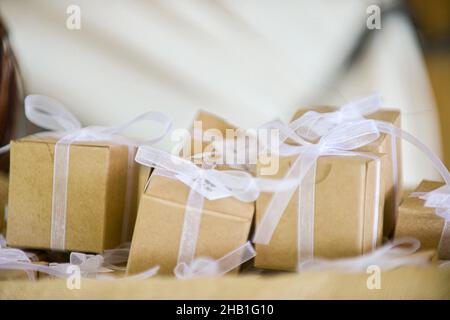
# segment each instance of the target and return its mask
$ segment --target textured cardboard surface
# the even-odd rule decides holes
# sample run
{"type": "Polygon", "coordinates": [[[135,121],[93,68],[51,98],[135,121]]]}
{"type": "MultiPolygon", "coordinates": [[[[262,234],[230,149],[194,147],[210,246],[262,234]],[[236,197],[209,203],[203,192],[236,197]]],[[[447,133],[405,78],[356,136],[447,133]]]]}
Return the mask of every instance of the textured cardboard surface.
{"type": "MultiPolygon", "coordinates": [[[[314,255],[329,258],[354,256],[369,252],[371,248],[372,231],[373,222],[378,225],[377,240],[380,245],[382,232],[382,213],[374,222],[374,190],[376,174],[375,161],[365,158],[332,156],[319,158],[317,165],[315,193],[314,234],[314,255]]],[[[297,225],[298,189],[297,189],[275,230],[273,237],[268,245],[256,245],[257,256],[255,258],[255,267],[280,270],[295,270],[297,263],[297,225]]],[[[264,192],[256,202],[256,225],[261,221],[272,195],[264,192]]],[[[277,176],[282,177],[290,166],[295,157],[280,158],[280,169],[277,176]]],[[[380,199],[384,199],[384,191],[382,186],[380,199]]],[[[380,212],[381,214],[384,202],[380,201],[380,212]]]]}
{"type": "MultiPolygon", "coordinates": [[[[444,225],[444,219],[441,217],[435,214],[435,209],[426,207],[424,205],[425,201],[416,197],[405,197],[405,198],[399,208],[399,212],[398,221],[395,233],[395,237],[398,238],[407,236],[417,238],[421,243],[421,250],[436,249],[438,245],[444,225]]],[[[415,191],[420,192],[428,192],[437,188],[444,184],[440,182],[426,181],[422,181],[415,191]]],[[[442,259],[450,259],[450,256],[446,257],[439,257],[442,259]]],[[[450,242],[446,245],[450,246],[450,242]]]]}
{"type": "MultiPolygon", "coordinates": [[[[106,249],[120,245],[127,176],[128,158],[128,147],[124,145],[117,145],[109,143],[96,142],[94,143],[77,143],[70,146],[67,206],[66,239],[65,247],[67,251],[93,252],[98,253],[106,249]]],[[[41,139],[34,137],[28,137],[11,143],[10,187],[7,238],[8,245],[15,247],[46,249],[50,248],[54,152],[55,140],[49,138],[41,139]]],[[[132,222],[136,211],[136,192],[133,196],[131,215],[132,222]]]]}
{"type": "Polygon", "coordinates": [[[119,281],[115,282],[107,281],[82,280],[80,290],[67,290],[65,280],[44,280],[36,282],[22,281],[8,281],[0,282],[0,299],[446,299],[450,299],[450,269],[431,267],[424,268],[410,267],[403,267],[381,273],[381,288],[376,290],[368,290],[367,285],[368,273],[308,272],[297,274],[288,274],[272,276],[259,276],[255,275],[243,276],[230,275],[219,278],[211,278],[187,280],[179,280],[172,277],[157,277],[142,281],[119,281]]]}
{"type": "MultiPolygon", "coordinates": [[[[385,183],[385,197],[384,214],[383,233],[385,237],[392,237],[395,227],[395,222],[396,218],[395,209],[399,203],[395,203],[392,155],[392,142],[390,137],[383,133],[378,140],[375,141],[368,145],[358,149],[359,151],[382,154],[387,154],[388,156],[383,158],[382,167],[383,179],[385,183]]],[[[401,128],[401,121],[400,112],[397,110],[382,110],[367,116],[367,118],[391,123],[395,126],[401,128]]],[[[398,193],[400,198],[402,193],[401,186],[402,169],[401,154],[401,140],[397,139],[397,149],[398,177],[399,186],[398,193]]],[[[331,107],[319,107],[314,109],[314,111],[321,112],[330,112],[336,110],[331,107]]],[[[311,109],[301,109],[294,115],[293,120],[296,119],[311,109]]]]}
{"type": "Polygon", "coordinates": [[[0,233],[1,233],[5,225],[5,209],[7,205],[8,199],[8,192],[9,180],[7,175],[0,173],[0,233]]]}
{"type": "MultiPolygon", "coordinates": [[[[181,182],[152,174],[148,187],[141,199],[128,262],[127,269],[130,274],[146,270],[155,265],[160,265],[160,273],[165,274],[171,274],[176,264],[183,223],[185,209],[189,188],[181,182]]],[[[219,258],[246,242],[248,238],[254,210],[254,204],[241,202],[233,198],[226,198],[213,201],[205,199],[196,251],[196,256],[205,256],[215,258],[219,258]]]]}
{"type": "MultiPolygon", "coordinates": [[[[160,272],[164,274],[171,274],[176,264],[181,234],[184,218],[184,212],[190,188],[183,183],[172,179],[156,175],[152,172],[148,185],[141,197],[139,205],[138,215],[134,232],[127,269],[130,274],[143,271],[155,265],[160,265],[160,272]]],[[[205,199],[196,251],[196,256],[205,256],[215,258],[219,258],[243,244],[248,240],[254,212],[254,203],[245,203],[230,197],[213,201],[205,199]]],[[[202,130],[214,129],[220,132],[225,136],[226,129],[233,129],[234,127],[221,118],[209,113],[200,111],[194,120],[202,122],[202,130]]],[[[203,150],[209,144],[192,137],[191,142],[191,149],[190,154],[203,150]],[[197,149],[193,148],[197,143],[197,149]]]]}

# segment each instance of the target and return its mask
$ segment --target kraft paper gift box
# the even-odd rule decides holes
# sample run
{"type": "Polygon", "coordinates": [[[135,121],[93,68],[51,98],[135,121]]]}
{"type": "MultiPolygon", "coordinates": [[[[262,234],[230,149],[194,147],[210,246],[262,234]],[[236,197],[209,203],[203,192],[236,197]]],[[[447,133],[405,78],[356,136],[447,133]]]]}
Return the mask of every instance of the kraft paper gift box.
{"type": "MultiPolygon", "coordinates": [[[[190,188],[183,183],[163,176],[156,175],[154,170],[151,176],[146,189],[141,198],[127,266],[127,272],[132,274],[144,271],[155,265],[160,265],[160,274],[171,274],[176,265],[184,218],[184,214],[190,188]]],[[[248,239],[254,211],[254,204],[243,202],[233,198],[226,198],[212,201],[205,199],[196,251],[196,257],[210,257],[216,259],[221,257],[245,243],[248,239]]]]}
{"type": "MultiPolygon", "coordinates": [[[[171,274],[176,265],[185,209],[190,188],[181,182],[155,174],[155,170],[153,170],[144,192],[141,197],[127,268],[127,272],[131,274],[141,272],[155,265],[160,265],[160,274],[171,274]]],[[[196,251],[196,257],[204,257],[219,258],[240,246],[248,240],[254,212],[254,203],[246,203],[233,198],[225,198],[212,201],[205,199],[199,236],[196,251]]],[[[195,121],[201,121],[203,132],[209,129],[217,130],[225,137],[225,129],[234,129],[234,127],[222,119],[208,112],[200,111],[196,116],[195,121]]],[[[210,144],[202,140],[198,136],[192,135],[190,142],[190,148],[186,148],[187,156],[204,151],[210,144]]],[[[218,166],[218,168],[226,169],[226,166],[218,166]]]]}
{"type": "MultiPolygon", "coordinates": [[[[105,142],[76,142],[71,145],[68,169],[67,202],[64,250],[86,252],[100,253],[107,249],[113,248],[120,244],[122,239],[122,226],[125,203],[128,168],[128,146],[105,142]]],[[[53,180],[54,176],[54,155],[56,138],[31,136],[11,142],[10,181],[7,244],[12,247],[43,249],[51,249],[53,180]]],[[[132,230],[133,217],[136,213],[136,198],[137,178],[132,190],[128,239],[132,230]]],[[[137,176],[137,170],[133,167],[132,174],[137,176]]]]}
{"type": "MultiPolygon", "coordinates": [[[[418,239],[421,243],[420,250],[437,249],[440,242],[445,223],[445,219],[436,214],[435,209],[425,206],[425,200],[415,196],[405,197],[399,208],[398,219],[395,234],[395,238],[408,237],[413,237],[418,239]]],[[[414,191],[419,193],[428,192],[440,187],[444,184],[440,182],[429,181],[423,180],[414,191]]],[[[439,251],[439,259],[450,259],[450,239],[448,238],[441,242],[441,247],[439,251]]]]}
{"type": "MultiPolygon", "coordinates": [[[[385,199],[384,212],[383,235],[386,237],[392,237],[395,228],[396,212],[401,195],[401,141],[399,138],[396,143],[396,150],[398,171],[397,178],[398,187],[397,192],[397,198],[396,200],[394,189],[394,171],[392,157],[392,142],[391,137],[382,132],[378,140],[356,150],[360,151],[378,154],[387,154],[387,157],[383,157],[382,168],[382,173],[385,186],[385,199]]],[[[399,128],[401,125],[401,121],[400,112],[397,110],[380,110],[365,117],[364,118],[382,121],[390,123],[399,128]]],[[[329,107],[318,107],[311,110],[322,113],[335,111],[336,109],[329,107]]],[[[297,111],[293,118],[295,120],[312,109],[303,109],[298,111],[297,111]]]]}
{"type": "MultiPolygon", "coordinates": [[[[375,203],[376,161],[371,159],[357,156],[348,157],[342,156],[325,156],[319,158],[317,164],[315,186],[314,217],[314,248],[313,253],[315,257],[330,258],[340,258],[360,255],[369,252],[372,248],[372,241],[375,236],[377,245],[381,244],[382,232],[382,215],[383,201],[379,202],[379,214],[377,220],[375,216],[375,203]],[[374,236],[374,222],[377,231],[374,236]]],[[[255,267],[267,269],[293,271],[297,269],[298,254],[297,233],[298,187],[281,218],[268,245],[256,244],[255,267]]],[[[262,193],[256,202],[256,226],[258,226],[272,197],[271,193],[262,193]]],[[[265,178],[282,178],[295,159],[295,157],[280,157],[278,174],[265,178]]],[[[384,188],[382,183],[379,194],[380,200],[384,198],[384,188]]],[[[261,170],[264,166],[258,163],[256,174],[260,175],[261,170]]]]}

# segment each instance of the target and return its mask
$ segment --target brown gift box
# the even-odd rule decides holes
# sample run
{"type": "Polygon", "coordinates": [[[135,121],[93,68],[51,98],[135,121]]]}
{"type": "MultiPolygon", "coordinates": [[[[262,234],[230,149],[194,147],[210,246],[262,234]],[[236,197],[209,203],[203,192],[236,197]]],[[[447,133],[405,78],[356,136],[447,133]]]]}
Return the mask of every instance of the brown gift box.
{"type": "MultiPolygon", "coordinates": [[[[141,198],[127,268],[128,273],[135,273],[143,271],[155,265],[160,265],[160,274],[171,274],[177,262],[178,252],[184,218],[184,213],[190,188],[180,181],[157,175],[153,172],[141,198]]],[[[215,259],[219,258],[245,243],[248,239],[254,212],[254,203],[245,203],[231,197],[212,201],[205,199],[196,251],[196,257],[203,256],[211,257],[215,259]]],[[[195,119],[202,122],[202,130],[217,129],[225,135],[225,130],[233,127],[220,118],[206,112],[200,111],[195,119]]],[[[197,139],[191,139],[191,153],[203,150],[208,144],[197,139]],[[199,143],[197,149],[193,149],[193,143],[199,143]]]]}
{"type": "MultiPolygon", "coordinates": [[[[386,237],[391,237],[395,229],[396,211],[401,195],[401,140],[397,139],[396,147],[397,151],[398,179],[398,198],[396,203],[394,189],[392,153],[392,142],[391,137],[383,133],[382,133],[379,139],[357,150],[377,154],[387,154],[388,156],[382,158],[382,174],[385,185],[385,197],[383,231],[383,235],[386,237]]],[[[401,122],[399,110],[381,110],[369,115],[365,118],[383,121],[391,123],[395,126],[400,128],[401,122]]],[[[335,111],[335,109],[331,107],[319,107],[314,109],[314,111],[321,112],[328,112],[335,111]]],[[[294,117],[293,120],[298,118],[308,111],[308,109],[302,109],[297,112],[294,117]]]]}
{"type": "MultiPolygon", "coordinates": [[[[315,187],[314,238],[314,256],[329,258],[335,258],[360,255],[371,250],[371,243],[373,236],[374,211],[375,203],[376,161],[371,159],[357,156],[353,157],[325,156],[319,158],[317,163],[315,187]]],[[[297,224],[298,188],[292,197],[275,230],[269,245],[256,244],[255,266],[261,268],[294,271],[297,265],[297,224]]],[[[271,193],[264,193],[256,200],[256,226],[260,222],[272,197],[271,193]]],[[[376,222],[378,227],[377,237],[377,245],[381,244],[382,232],[382,213],[384,193],[383,183],[381,182],[379,216],[376,222]]],[[[295,159],[295,157],[280,157],[280,166],[277,174],[272,178],[282,178],[295,159]]],[[[257,169],[258,175],[261,167],[258,163],[257,169]]]]}
{"type": "MultiPolygon", "coordinates": [[[[65,251],[75,251],[100,253],[107,249],[114,248],[121,243],[123,212],[124,212],[128,167],[128,146],[104,142],[78,142],[70,145],[70,154],[68,176],[67,211],[65,246],[65,251]]],[[[7,240],[8,246],[41,249],[50,249],[54,159],[55,139],[32,136],[11,142],[10,184],[7,240]]],[[[129,239],[136,210],[136,193],[134,189],[131,200],[129,239]]],[[[133,166],[133,175],[137,175],[137,171],[133,166]]],[[[133,188],[137,187],[137,180],[133,188]]]]}
{"type": "MultiPolygon", "coordinates": [[[[395,232],[395,238],[408,237],[413,237],[418,239],[421,243],[421,250],[437,249],[445,222],[444,218],[437,215],[434,208],[425,207],[424,205],[425,201],[417,197],[406,197],[403,201],[399,208],[398,220],[395,232]]],[[[428,192],[443,186],[442,182],[425,181],[420,183],[415,192],[428,192]]],[[[449,241],[444,241],[440,251],[441,252],[440,259],[450,259],[450,255],[441,255],[445,252],[450,252],[450,238],[449,241]]]]}

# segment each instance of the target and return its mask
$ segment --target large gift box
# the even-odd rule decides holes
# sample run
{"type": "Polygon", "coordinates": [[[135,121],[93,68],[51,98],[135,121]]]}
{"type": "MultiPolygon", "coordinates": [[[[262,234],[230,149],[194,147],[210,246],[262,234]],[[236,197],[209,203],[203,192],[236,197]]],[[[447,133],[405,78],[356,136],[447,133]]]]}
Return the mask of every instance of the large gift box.
{"type": "MultiPolygon", "coordinates": [[[[389,156],[383,157],[382,170],[383,180],[385,184],[385,197],[383,231],[384,236],[388,237],[392,237],[395,227],[396,213],[401,194],[401,140],[399,139],[394,141],[391,137],[385,133],[381,133],[380,138],[373,142],[358,149],[360,151],[378,154],[385,154],[389,156]]],[[[364,116],[365,118],[390,123],[399,128],[401,124],[400,112],[397,110],[380,110],[364,116]]],[[[331,107],[318,107],[313,110],[320,113],[332,112],[336,110],[331,107]]],[[[301,109],[294,115],[293,120],[297,119],[310,110],[306,109],[301,109]]]]}
{"type": "MultiPolygon", "coordinates": [[[[158,169],[154,169],[141,197],[138,212],[127,268],[127,272],[131,274],[141,272],[155,265],[160,265],[160,274],[171,274],[177,264],[186,208],[191,188],[184,183],[160,173],[158,169]]],[[[254,213],[254,203],[241,201],[232,197],[228,197],[215,200],[204,199],[200,225],[195,252],[195,257],[206,257],[217,259],[246,243],[248,239],[254,213]]],[[[195,120],[201,122],[201,133],[210,129],[216,130],[224,136],[226,129],[233,129],[233,127],[223,120],[209,113],[199,112],[195,120]]],[[[184,141],[185,152],[184,156],[202,153],[210,144],[191,131],[190,139],[184,141]]]]}
{"type": "MultiPolygon", "coordinates": [[[[379,200],[379,207],[375,208],[377,202],[376,195],[381,200],[384,196],[384,190],[382,184],[376,192],[377,167],[376,160],[360,157],[331,156],[318,158],[315,181],[313,254],[320,257],[333,258],[355,256],[370,252],[373,248],[374,242],[379,246],[382,235],[382,214],[383,202],[379,200]]],[[[268,245],[262,244],[256,244],[255,266],[261,268],[295,271],[297,267],[298,257],[298,223],[299,197],[297,188],[281,218],[268,245]]],[[[272,197],[272,193],[262,193],[256,202],[256,227],[260,224],[272,197]]],[[[273,178],[282,178],[295,159],[292,157],[280,158],[279,171],[273,178]]],[[[257,165],[258,175],[263,166],[257,165]]]]}
{"type": "Polygon", "coordinates": [[[437,182],[424,180],[419,185],[411,196],[405,198],[399,208],[399,212],[397,224],[395,232],[395,238],[408,237],[413,237],[418,239],[421,243],[421,250],[438,249],[439,258],[444,259],[450,259],[450,238],[448,232],[444,234],[444,227],[446,223],[444,218],[436,213],[436,208],[425,206],[426,200],[421,198],[425,194],[442,186],[443,182],[437,182]]]}
{"type": "MultiPolygon", "coordinates": [[[[58,139],[41,135],[28,137],[11,142],[10,183],[7,237],[8,246],[27,248],[50,249],[99,253],[109,248],[113,248],[120,244],[124,236],[123,232],[127,233],[125,238],[130,238],[133,219],[136,213],[136,183],[132,184],[128,195],[132,199],[126,199],[129,161],[129,146],[106,142],[75,142],[70,145],[70,155],[68,160],[66,200],[65,213],[60,224],[56,224],[61,208],[54,208],[53,197],[58,190],[53,190],[54,180],[55,144],[58,139]],[[62,237],[63,247],[53,247],[51,242],[52,238],[62,237]],[[128,230],[123,230],[124,216],[125,209],[128,215],[128,230]],[[126,209],[126,201],[130,206],[126,209]]],[[[130,175],[136,175],[138,171],[132,168],[130,175]]]]}

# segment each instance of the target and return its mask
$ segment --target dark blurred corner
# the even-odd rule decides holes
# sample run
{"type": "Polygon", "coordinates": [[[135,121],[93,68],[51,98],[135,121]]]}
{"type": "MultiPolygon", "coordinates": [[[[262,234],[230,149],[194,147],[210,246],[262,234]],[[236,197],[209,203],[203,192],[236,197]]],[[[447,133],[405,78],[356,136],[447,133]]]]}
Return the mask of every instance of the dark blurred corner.
{"type": "Polygon", "coordinates": [[[408,0],[407,3],[412,17],[420,37],[424,50],[425,58],[439,111],[443,141],[444,159],[447,167],[450,167],[450,0],[432,0],[428,1],[418,0],[408,0]]]}
{"type": "MultiPolygon", "coordinates": [[[[0,35],[1,39],[0,60],[0,147],[9,144],[10,140],[14,138],[16,129],[15,125],[17,122],[21,108],[19,108],[23,100],[20,93],[19,73],[14,55],[8,37],[8,33],[1,19],[0,20],[0,35]]],[[[9,152],[0,155],[0,172],[7,172],[9,168],[9,152]]]]}

